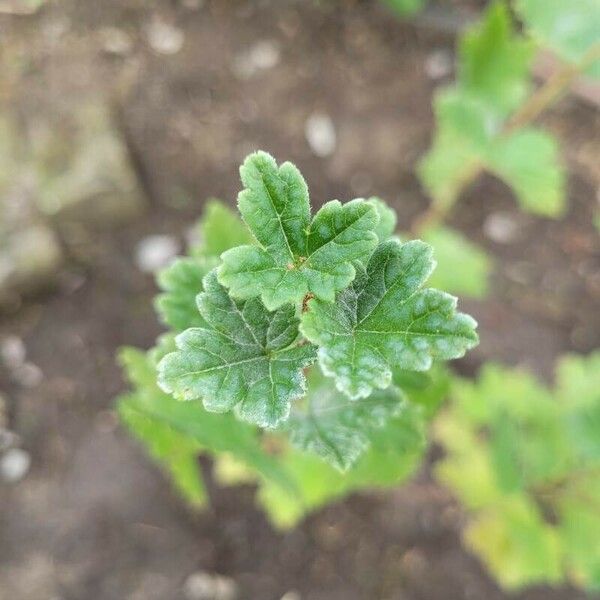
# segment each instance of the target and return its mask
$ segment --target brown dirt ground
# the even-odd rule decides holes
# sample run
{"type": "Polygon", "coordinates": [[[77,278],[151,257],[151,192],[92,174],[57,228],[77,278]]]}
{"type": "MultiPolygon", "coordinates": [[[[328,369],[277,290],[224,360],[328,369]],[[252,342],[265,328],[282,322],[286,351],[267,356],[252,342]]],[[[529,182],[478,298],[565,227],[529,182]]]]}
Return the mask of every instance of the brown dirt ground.
{"type": "MultiPolygon", "coordinates": [[[[361,494],[319,512],[291,533],[275,533],[253,505],[251,489],[216,490],[214,510],[198,516],[189,513],[139,447],[115,424],[111,406],[124,384],[114,361],[115,350],[124,344],[149,347],[159,330],[152,311],[153,282],[137,270],[132,259],[135,243],[149,233],[181,233],[200,211],[203,199],[213,195],[232,201],[239,187],[236,166],[249,149],[262,148],[298,164],[309,181],[314,202],[377,193],[392,202],[407,224],[428,202],[413,173],[415,162],[428,146],[432,130],[431,96],[435,86],[424,73],[425,58],[435,49],[452,47],[452,38],[417,24],[402,24],[373,3],[209,1],[199,10],[190,10],[175,2],[116,1],[73,2],[51,4],[33,18],[0,17],[0,32],[9,48],[28,59],[24,74],[14,80],[4,71],[7,104],[22,120],[39,113],[58,118],[75,102],[100,93],[119,99],[127,133],[153,204],[145,217],[127,227],[91,233],[83,249],[91,266],[71,267],[62,274],[58,291],[30,302],[0,322],[0,335],[17,334],[25,340],[29,358],[45,373],[41,384],[23,388],[0,370],[0,387],[9,399],[10,426],[19,433],[34,462],[30,473],[20,484],[0,487],[0,600],[174,600],[182,598],[182,583],[197,568],[234,577],[246,600],[278,600],[288,590],[297,589],[305,600],[499,600],[506,597],[460,544],[461,515],[450,497],[423,473],[414,482],[386,495],[361,494]],[[315,159],[304,140],[304,119],[315,109],[328,111],[337,126],[338,148],[329,159],[315,159]],[[273,68],[240,81],[232,68],[235,57],[261,38],[279,43],[282,60],[273,68]],[[145,43],[144,28],[156,13],[175,23],[185,31],[185,47],[175,56],[156,56],[145,43]],[[101,50],[101,30],[108,26],[120,26],[130,33],[134,46],[126,58],[110,56],[101,50]]],[[[490,177],[482,177],[465,195],[451,223],[498,257],[493,291],[487,300],[462,303],[480,322],[482,345],[457,367],[470,374],[486,359],[525,365],[548,378],[556,357],[567,351],[587,352],[599,345],[600,248],[590,220],[600,179],[597,160],[600,124],[597,112],[569,97],[544,118],[544,125],[559,135],[570,172],[568,216],[559,222],[520,215],[508,189],[490,177]],[[503,210],[519,223],[521,237],[510,246],[491,243],[481,232],[486,215],[503,210]]],[[[540,588],[515,596],[524,600],[577,600],[585,596],[571,589],[551,590],[540,588]]]]}

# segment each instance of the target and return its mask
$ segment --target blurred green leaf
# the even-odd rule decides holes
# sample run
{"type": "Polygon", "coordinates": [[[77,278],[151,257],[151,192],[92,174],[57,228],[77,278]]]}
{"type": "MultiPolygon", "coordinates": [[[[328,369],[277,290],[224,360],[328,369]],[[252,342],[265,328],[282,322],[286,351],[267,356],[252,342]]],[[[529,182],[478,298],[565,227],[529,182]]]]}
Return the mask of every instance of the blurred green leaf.
{"type": "Polygon", "coordinates": [[[561,547],[557,532],[543,521],[534,505],[522,498],[508,498],[504,502],[479,514],[467,527],[465,534],[466,544],[481,557],[488,568],[505,588],[513,589],[537,583],[556,584],[562,582],[561,547]]]}
{"type": "Polygon", "coordinates": [[[385,4],[391,8],[398,16],[403,17],[409,16],[414,14],[423,8],[426,4],[428,0],[382,0],[385,4]]]}
{"type": "Polygon", "coordinates": [[[422,238],[434,247],[434,257],[438,265],[430,279],[431,285],[455,294],[477,298],[483,298],[488,292],[488,279],[492,265],[492,260],[484,250],[472,243],[458,232],[447,227],[438,227],[427,230],[422,234],[422,238]]]}
{"type": "MultiPolygon", "coordinates": [[[[312,374],[308,381],[308,394],[303,402],[304,408],[295,408],[284,427],[289,434],[291,443],[299,449],[314,452],[342,472],[348,471],[368,448],[388,421],[403,414],[415,415],[409,411],[408,402],[398,389],[391,387],[383,391],[376,391],[367,398],[360,401],[351,401],[336,389],[332,380],[323,376],[318,370],[312,368],[312,374]]],[[[422,439],[416,434],[415,441],[418,446],[422,446],[422,439]]]]}
{"type": "Polygon", "coordinates": [[[600,569],[600,454],[598,450],[600,430],[600,351],[586,357],[570,355],[560,361],[557,371],[557,383],[554,390],[549,390],[525,372],[486,364],[475,383],[459,379],[452,384],[452,402],[435,423],[436,438],[444,445],[445,458],[436,465],[435,472],[438,479],[450,487],[469,511],[471,520],[465,532],[466,542],[482,559],[502,585],[508,588],[517,588],[534,583],[556,583],[567,577],[575,584],[592,589],[598,588],[600,569]]]}
{"type": "Polygon", "coordinates": [[[531,33],[541,44],[556,52],[566,60],[575,64],[580,64],[590,50],[595,47],[597,60],[586,70],[586,74],[596,77],[600,77],[600,0],[517,0],[515,5],[516,9],[531,33]]]}
{"type": "Polygon", "coordinates": [[[513,190],[521,208],[525,211],[550,217],[559,217],[565,209],[565,174],[560,162],[557,144],[550,135],[530,127],[513,131],[507,129],[508,119],[523,102],[530,87],[529,69],[532,56],[532,44],[522,36],[514,34],[507,7],[502,3],[496,1],[488,8],[482,21],[464,35],[460,44],[458,76],[456,84],[439,92],[434,99],[436,130],[432,146],[418,165],[418,173],[422,183],[438,207],[444,210],[452,206],[463,189],[482,170],[487,170],[501,179],[513,190]]]}
{"type": "Polygon", "coordinates": [[[180,257],[175,260],[158,274],[157,279],[158,287],[164,291],[155,298],[155,308],[162,322],[177,332],[182,331],[190,327],[205,327],[206,322],[200,313],[196,304],[196,297],[203,289],[202,280],[209,271],[216,266],[216,261],[210,258],[192,257],[180,257]]]}
{"type": "Polygon", "coordinates": [[[507,136],[498,137],[489,148],[486,161],[489,170],[493,172],[513,189],[523,211],[550,217],[557,217],[563,214],[565,207],[565,172],[560,162],[558,144],[552,136],[544,132],[528,127],[507,136]]]}
{"type": "Polygon", "coordinates": [[[246,244],[251,244],[253,240],[249,230],[245,224],[236,213],[220,200],[211,197],[206,203],[202,217],[197,226],[199,233],[200,242],[197,247],[190,249],[193,254],[201,254],[205,256],[218,257],[227,250],[235,246],[246,244]]]}
{"type": "Polygon", "coordinates": [[[488,8],[484,20],[466,32],[459,42],[459,69],[458,76],[459,86],[472,96],[478,99],[491,111],[502,117],[508,116],[524,99],[530,87],[528,73],[533,53],[533,45],[523,37],[514,34],[508,9],[504,3],[495,2],[488,8]]]}

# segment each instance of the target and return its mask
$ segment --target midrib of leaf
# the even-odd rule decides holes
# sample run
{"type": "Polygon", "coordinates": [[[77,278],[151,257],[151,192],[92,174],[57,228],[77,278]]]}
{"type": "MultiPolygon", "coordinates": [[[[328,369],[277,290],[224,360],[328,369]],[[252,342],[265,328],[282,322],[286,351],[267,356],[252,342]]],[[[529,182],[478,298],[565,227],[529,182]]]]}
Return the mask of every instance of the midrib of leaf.
{"type": "MultiPolygon", "coordinates": [[[[357,330],[362,323],[369,319],[389,293],[402,283],[402,279],[400,275],[395,282],[389,287],[386,286],[384,281],[385,290],[382,296],[369,312],[358,322],[354,329],[357,330]]],[[[418,293],[422,289],[419,287],[410,294],[410,295],[400,301],[399,306],[402,306],[418,293]]],[[[408,272],[419,259],[419,255],[413,259],[411,263],[404,271],[408,272]]],[[[391,260],[389,256],[385,263],[383,272],[391,260]]],[[[358,311],[358,303],[357,305],[357,313],[358,311]]],[[[367,284],[368,286],[368,279],[367,284]]]]}
{"type": "MultiPolygon", "coordinates": [[[[312,251],[307,258],[306,263],[325,247],[331,244],[336,243],[337,238],[339,237],[349,229],[355,226],[355,224],[361,220],[366,216],[367,212],[366,212],[351,223],[347,225],[345,224],[344,228],[337,233],[334,237],[329,240],[327,240],[321,245],[312,251]]],[[[357,240],[352,240],[345,245],[353,244],[357,240]]],[[[308,243],[309,234],[306,238],[308,243]]],[[[338,243],[339,246],[344,245],[338,243]]]]}
{"type": "MultiPolygon", "coordinates": [[[[285,241],[289,255],[293,263],[295,260],[295,256],[292,250],[285,230],[282,223],[281,216],[278,211],[275,204],[272,193],[266,180],[261,171],[261,177],[266,191],[273,210],[277,218],[281,232],[285,241]]],[[[288,183],[284,181],[284,183],[286,194],[286,198],[288,198],[287,189],[288,191],[288,183]]],[[[287,208],[288,202],[287,200],[284,207],[287,208]]]]}
{"type": "Polygon", "coordinates": [[[262,348],[265,349],[263,345],[258,340],[253,329],[247,321],[242,311],[240,311],[235,302],[230,299],[231,306],[232,306],[234,311],[239,315],[247,329],[257,345],[262,348]]]}
{"type": "Polygon", "coordinates": [[[343,467],[344,463],[344,458],[338,450],[334,443],[333,443],[320,426],[318,421],[317,414],[314,409],[312,397],[309,402],[307,415],[314,427],[318,435],[321,439],[334,455],[337,462],[343,467]]]}
{"type": "MultiPolygon", "coordinates": [[[[230,369],[239,365],[261,360],[268,360],[268,356],[265,354],[262,355],[233,362],[229,362],[213,367],[206,368],[206,369],[191,371],[178,375],[175,379],[181,379],[190,376],[203,374],[224,369],[230,369]]],[[[205,349],[202,350],[212,355],[221,360],[223,360],[221,357],[205,349]]]]}

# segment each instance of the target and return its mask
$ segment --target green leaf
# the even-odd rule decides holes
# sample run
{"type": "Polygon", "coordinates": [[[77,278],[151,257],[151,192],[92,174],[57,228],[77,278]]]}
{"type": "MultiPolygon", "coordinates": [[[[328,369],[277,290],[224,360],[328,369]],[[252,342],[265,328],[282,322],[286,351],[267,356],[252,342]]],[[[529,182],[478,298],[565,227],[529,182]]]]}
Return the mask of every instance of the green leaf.
{"type": "Polygon", "coordinates": [[[314,299],[309,302],[309,309],[302,317],[301,331],[308,339],[319,346],[319,361],[324,374],[335,377],[338,389],[353,399],[369,396],[375,388],[385,389],[391,384],[392,366],[412,370],[428,370],[434,358],[445,360],[460,357],[478,342],[475,321],[467,315],[456,313],[456,298],[434,289],[420,289],[434,268],[431,247],[417,240],[402,244],[393,238],[379,246],[369,261],[367,269],[359,274],[351,287],[339,294],[335,305],[314,299]]]}
{"type": "Polygon", "coordinates": [[[517,0],[515,7],[531,34],[543,45],[555,51],[566,60],[579,66],[593,47],[596,51],[596,60],[586,69],[586,74],[600,78],[600,0],[578,0],[574,1],[554,0],[517,0]]]}
{"type": "Polygon", "coordinates": [[[557,394],[558,400],[563,410],[563,417],[571,443],[576,448],[581,459],[600,462],[600,350],[584,358],[576,355],[570,355],[563,357],[558,366],[557,373],[557,394]]]}
{"type": "Polygon", "coordinates": [[[565,190],[566,186],[564,169],[560,163],[557,141],[550,134],[531,128],[526,128],[505,137],[500,137],[493,142],[487,151],[486,163],[488,168],[512,188],[522,209],[528,212],[550,217],[557,217],[564,213],[565,205],[565,190]]]}
{"type": "Polygon", "coordinates": [[[445,226],[427,230],[423,234],[423,240],[431,245],[434,249],[434,253],[438,266],[430,278],[430,285],[446,290],[449,292],[475,298],[484,298],[488,291],[488,280],[492,265],[492,260],[484,250],[472,243],[458,232],[445,226]]]}
{"type": "Polygon", "coordinates": [[[466,544],[478,554],[493,574],[505,588],[512,589],[543,582],[557,584],[563,580],[561,560],[561,546],[556,531],[545,523],[534,505],[523,498],[511,499],[507,498],[506,502],[488,511],[483,512],[468,525],[464,535],[466,544]]]}
{"type": "Polygon", "coordinates": [[[507,6],[502,2],[495,2],[487,10],[482,22],[469,29],[461,38],[459,46],[459,85],[472,96],[480,100],[489,110],[493,110],[498,116],[505,117],[518,107],[524,99],[530,87],[528,73],[533,53],[533,45],[521,36],[513,34],[510,16],[507,6]]]}
{"type": "Polygon", "coordinates": [[[212,271],[204,280],[205,291],[198,296],[198,307],[208,326],[202,328],[190,328],[176,338],[178,350],[164,357],[159,364],[159,384],[163,390],[182,400],[203,399],[206,410],[218,412],[235,411],[238,417],[263,427],[275,427],[288,417],[292,401],[305,394],[304,368],[314,361],[316,351],[310,344],[294,345],[298,337],[298,321],[295,317],[293,307],[288,306],[270,314],[258,300],[238,301],[232,299],[217,281],[216,272],[212,271]]]}
{"type": "Polygon", "coordinates": [[[576,584],[587,589],[600,592],[600,470],[595,475],[588,476],[587,480],[578,483],[570,492],[568,496],[562,499],[559,504],[560,516],[559,532],[564,548],[567,567],[570,575],[576,584]]]}
{"type": "Polygon", "coordinates": [[[239,172],[245,188],[238,196],[239,210],[259,245],[238,246],[222,254],[223,263],[219,270],[219,281],[230,289],[231,296],[242,299],[259,296],[270,311],[288,303],[300,303],[308,293],[326,301],[333,302],[336,291],[343,289],[354,279],[355,271],[351,261],[366,259],[376,246],[377,238],[374,230],[378,222],[378,213],[372,205],[363,200],[354,200],[343,205],[336,200],[329,202],[322,207],[311,222],[308,189],[302,176],[295,166],[287,162],[278,167],[274,159],[265,152],[257,152],[246,159],[239,172]]]}
{"type": "Polygon", "coordinates": [[[119,414],[132,433],[149,449],[151,454],[169,471],[176,485],[186,498],[198,503],[203,501],[201,474],[191,466],[201,451],[208,451],[215,454],[226,454],[234,457],[280,490],[283,497],[293,500],[297,495],[295,484],[275,458],[263,450],[261,439],[254,428],[238,420],[231,414],[219,414],[207,412],[200,403],[178,401],[158,388],[156,367],[151,357],[134,348],[126,348],[120,351],[119,359],[133,387],[133,392],[121,396],[118,400],[119,414]],[[168,436],[169,445],[161,443],[163,436],[168,436]],[[195,489],[195,493],[190,496],[190,492],[195,489]]]}
{"type": "Polygon", "coordinates": [[[559,160],[556,142],[551,136],[533,128],[524,129],[508,135],[502,133],[502,121],[479,100],[458,89],[449,89],[436,96],[435,105],[437,128],[433,146],[419,164],[418,172],[423,184],[437,205],[444,207],[451,206],[464,186],[479,169],[486,169],[505,181],[513,190],[521,207],[526,211],[551,217],[558,217],[565,209],[565,174],[559,160]]]}
{"type": "Polygon", "coordinates": [[[192,251],[196,254],[200,253],[206,256],[218,257],[224,252],[232,247],[252,243],[252,237],[247,227],[233,210],[219,200],[211,198],[206,203],[202,217],[198,225],[200,241],[200,246],[192,251]]]}
{"type": "Polygon", "coordinates": [[[375,208],[379,216],[379,220],[375,230],[374,230],[380,242],[384,241],[393,235],[395,231],[397,223],[397,213],[384,201],[377,197],[371,197],[366,201],[375,208]]]}
{"type": "Polygon", "coordinates": [[[195,439],[178,433],[167,424],[140,410],[139,406],[148,402],[148,396],[152,397],[152,390],[157,386],[154,382],[155,374],[148,359],[143,353],[132,348],[121,350],[120,360],[132,383],[138,388],[137,392],[122,395],[118,401],[118,414],[131,433],[144,443],[152,457],[170,473],[175,486],[184,498],[194,507],[202,507],[206,501],[206,495],[201,473],[198,467],[197,459],[202,447],[195,439]]]}
{"type": "Polygon", "coordinates": [[[383,0],[383,2],[393,10],[399,17],[406,17],[415,14],[423,8],[427,2],[427,0],[383,0]]]}
{"type": "Polygon", "coordinates": [[[499,131],[500,123],[488,113],[482,103],[457,89],[449,88],[437,94],[434,100],[434,111],[436,118],[436,131],[432,146],[428,152],[420,161],[417,170],[420,179],[426,190],[432,197],[436,205],[446,208],[453,204],[463,187],[482,166],[482,158],[490,138],[499,131]]]}
{"type": "Polygon", "coordinates": [[[204,258],[190,258],[186,257],[177,259],[159,273],[157,277],[157,282],[163,293],[158,295],[155,300],[155,308],[162,322],[176,331],[182,331],[189,327],[204,327],[206,323],[196,307],[196,297],[202,290],[202,280],[209,271],[216,266],[214,259],[204,258]]]}
{"type": "Polygon", "coordinates": [[[418,407],[409,402],[398,416],[390,418],[385,426],[372,437],[370,447],[347,472],[342,473],[313,454],[291,448],[279,455],[279,463],[294,482],[298,495],[291,501],[281,485],[274,485],[271,480],[264,480],[260,486],[258,499],[276,526],[285,528],[293,526],[306,514],[355,490],[392,487],[398,485],[412,474],[421,462],[425,447],[423,411],[418,407]]]}
{"type": "Polygon", "coordinates": [[[587,357],[567,356],[559,363],[556,389],[548,390],[527,372],[486,364],[475,383],[456,379],[452,387],[452,402],[435,423],[436,436],[444,448],[444,459],[435,466],[436,477],[450,487],[470,512],[470,521],[465,533],[466,542],[482,559],[502,585],[512,589],[535,583],[557,583],[567,576],[576,585],[592,589],[600,583],[600,457],[598,442],[600,433],[600,351],[587,357]]]}
{"type": "Polygon", "coordinates": [[[309,379],[309,392],[304,410],[300,409],[294,410],[285,425],[285,429],[289,434],[291,443],[299,449],[314,452],[342,472],[347,471],[371,445],[373,439],[392,417],[396,417],[407,410],[407,400],[398,389],[391,387],[384,391],[377,391],[362,402],[350,401],[336,390],[330,379],[323,377],[314,369],[312,375],[309,379]]]}

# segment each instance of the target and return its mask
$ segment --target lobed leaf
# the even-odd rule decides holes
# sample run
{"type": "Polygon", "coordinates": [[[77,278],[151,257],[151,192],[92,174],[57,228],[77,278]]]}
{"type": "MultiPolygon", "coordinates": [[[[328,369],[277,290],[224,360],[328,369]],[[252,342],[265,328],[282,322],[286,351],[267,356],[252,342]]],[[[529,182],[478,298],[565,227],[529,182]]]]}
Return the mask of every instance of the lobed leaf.
{"type": "Polygon", "coordinates": [[[203,486],[199,470],[193,468],[197,455],[206,451],[219,455],[226,454],[233,457],[276,486],[284,497],[293,498],[297,496],[295,484],[275,458],[263,450],[261,439],[253,427],[237,419],[231,414],[219,414],[207,412],[200,403],[178,401],[157,386],[157,369],[151,355],[132,348],[126,348],[121,351],[119,359],[133,387],[133,392],[121,396],[118,400],[119,415],[130,430],[149,449],[152,456],[168,470],[175,484],[187,499],[199,505],[203,500],[203,486]],[[168,446],[161,441],[166,435],[169,439],[168,446]],[[190,490],[198,490],[190,496],[190,490]]]}
{"type": "Polygon", "coordinates": [[[298,321],[295,317],[293,307],[287,306],[274,313],[269,313],[258,299],[243,301],[231,299],[224,287],[218,283],[215,270],[204,278],[205,291],[197,297],[198,308],[207,325],[187,330],[175,338],[178,350],[164,357],[159,364],[159,384],[163,390],[182,400],[202,399],[207,410],[217,412],[235,411],[240,418],[263,427],[275,427],[289,416],[291,402],[305,393],[304,369],[315,360],[315,349],[310,344],[294,345],[298,337],[298,321]]]}
{"type": "Polygon", "coordinates": [[[533,55],[533,45],[521,35],[514,35],[508,8],[503,2],[494,2],[488,8],[482,21],[470,29],[462,36],[459,46],[459,71],[458,76],[459,86],[471,95],[482,102],[499,117],[506,117],[522,103],[530,87],[528,72],[533,55]]]}
{"type": "MultiPolygon", "coordinates": [[[[309,389],[305,410],[294,410],[285,425],[285,431],[289,434],[291,443],[299,449],[315,453],[342,472],[347,471],[371,445],[372,440],[392,417],[397,417],[407,410],[408,402],[399,389],[391,387],[384,391],[377,391],[360,403],[350,401],[336,390],[331,381],[314,371],[309,379],[309,389]]],[[[416,441],[421,445],[421,438],[416,441]]]]}
{"type": "Polygon", "coordinates": [[[436,289],[420,289],[434,268],[431,247],[417,240],[402,244],[393,238],[379,246],[371,258],[366,269],[359,273],[352,286],[340,293],[334,304],[315,299],[308,302],[309,310],[302,316],[301,331],[312,342],[319,345],[319,362],[324,373],[335,378],[338,389],[353,399],[369,396],[375,388],[384,389],[391,385],[392,367],[414,370],[428,370],[435,358],[445,360],[459,357],[477,344],[476,323],[470,316],[456,312],[456,299],[436,289]]]}
{"type": "Polygon", "coordinates": [[[367,259],[378,241],[374,231],[378,222],[377,210],[365,200],[354,200],[343,205],[336,200],[327,203],[320,209],[311,222],[308,189],[302,176],[295,166],[287,162],[278,167],[274,159],[265,152],[257,152],[246,159],[240,170],[245,189],[238,195],[238,206],[244,220],[252,232],[258,244],[241,246],[229,250],[222,255],[223,263],[219,270],[219,281],[228,288],[234,298],[245,299],[260,296],[265,306],[272,311],[288,303],[299,303],[309,293],[325,301],[333,302],[336,292],[348,286],[356,274],[351,261],[367,259]]]}
{"type": "Polygon", "coordinates": [[[176,331],[182,331],[189,327],[200,327],[205,326],[206,322],[197,309],[195,300],[197,295],[202,291],[202,280],[216,265],[215,259],[207,258],[180,257],[176,259],[166,268],[159,272],[157,279],[158,286],[164,291],[155,298],[155,308],[162,322],[176,331]]]}

